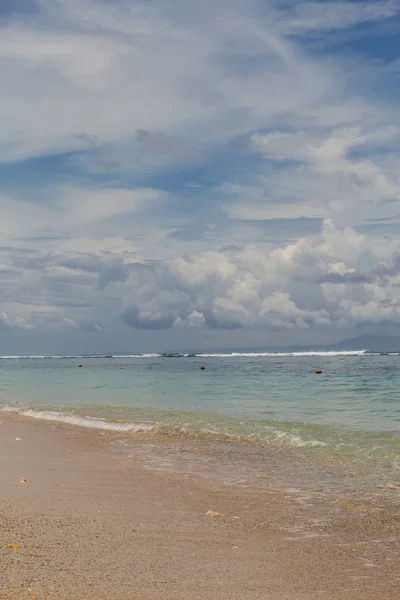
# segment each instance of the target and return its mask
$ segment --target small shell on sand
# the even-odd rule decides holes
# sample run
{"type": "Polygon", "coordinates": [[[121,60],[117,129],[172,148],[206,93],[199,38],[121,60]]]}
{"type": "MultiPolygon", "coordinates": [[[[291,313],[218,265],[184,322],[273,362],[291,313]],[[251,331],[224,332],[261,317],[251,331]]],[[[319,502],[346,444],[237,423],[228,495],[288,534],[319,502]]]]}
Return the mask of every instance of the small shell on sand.
{"type": "Polygon", "coordinates": [[[216,518],[220,518],[224,516],[221,513],[210,510],[204,515],[206,516],[216,518]]]}

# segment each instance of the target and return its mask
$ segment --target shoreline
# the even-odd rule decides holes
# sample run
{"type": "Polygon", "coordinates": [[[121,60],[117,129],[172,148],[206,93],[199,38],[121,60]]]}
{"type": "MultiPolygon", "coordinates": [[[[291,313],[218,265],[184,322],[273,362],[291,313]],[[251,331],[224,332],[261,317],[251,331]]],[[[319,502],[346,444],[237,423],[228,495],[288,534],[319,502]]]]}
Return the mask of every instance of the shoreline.
{"type": "MultiPolygon", "coordinates": [[[[132,446],[153,442],[157,445],[177,447],[186,445],[189,449],[194,446],[211,447],[211,455],[218,453],[218,448],[237,448],[238,454],[258,456],[262,464],[262,453],[270,459],[276,457],[287,463],[300,463],[313,469],[332,470],[341,478],[357,477],[381,487],[396,481],[400,484],[399,458],[400,439],[395,431],[382,431],[354,430],[323,424],[283,421],[266,421],[256,428],[250,419],[247,423],[236,418],[204,413],[198,415],[200,419],[194,419],[190,413],[184,418],[165,417],[165,411],[144,411],[120,410],[116,413],[109,407],[72,408],[15,406],[4,405],[0,410],[0,418],[10,416],[41,422],[50,426],[60,424],[101,433],[132,446]]],[[[249,464],[251,471],[253,461],[250,457],[249,464]]],[[[255,469],[263,468],[259,463],[255,469]]],[[[188,456],[187,450],[183,450],[184,455],[188,456]]]]}
{"type": "MultiPolygon", "coordinates": [[[[142,441],[131,440],[128,455],[123,434],[85,429],[57,422],[50,423],[4,413],[0,418],[0,450],[3,456],[0,484],[1,511],[3,526],[0,531],[0,553],[3,567],[0,579],[0,598],[47,599],[116,598],[130,600],[200,600],[205,599],[284,600],[395,598],[400,584],[400,492],[394,488],[374,498],[360,495],[332,498],[328,508],[325,497],[307,497],[307,490],[285,486],[263,489],[202,477],[190,472],[179,472],[145,464],[142,441]],[[208,510],[224,516],[206,516],[208,510]]],[[[197,450],[210,460],[212,445],[197,450]]],[[[161,444],[157,451],[161,460],[169,455],[161,444]]],[[[198,452],[183,446],[169,452],[198,452]]],[[[209,469],[222,458],[216,453],[209,469]]]]}

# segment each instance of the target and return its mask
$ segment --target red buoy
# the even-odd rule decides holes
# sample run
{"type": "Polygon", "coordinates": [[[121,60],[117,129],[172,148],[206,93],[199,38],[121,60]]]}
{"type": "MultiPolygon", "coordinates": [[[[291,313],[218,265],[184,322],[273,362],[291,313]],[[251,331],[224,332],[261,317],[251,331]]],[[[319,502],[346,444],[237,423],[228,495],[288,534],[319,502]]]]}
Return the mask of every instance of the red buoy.
{"type": "Polygon", "coordinates": [[[314,372],[317,374],[322,374],[322,370],[318,369],[314,372]]]}
{"type": "Polygon", "coordinates": [[[79,364],[78,367],[81,368],[83,367],[83,364],[79,364]]]}
{"type": "Polygon", "coordinates": [[[200,370],[205,370],[205,366],[203,365],[201,365],[200,370]]]}

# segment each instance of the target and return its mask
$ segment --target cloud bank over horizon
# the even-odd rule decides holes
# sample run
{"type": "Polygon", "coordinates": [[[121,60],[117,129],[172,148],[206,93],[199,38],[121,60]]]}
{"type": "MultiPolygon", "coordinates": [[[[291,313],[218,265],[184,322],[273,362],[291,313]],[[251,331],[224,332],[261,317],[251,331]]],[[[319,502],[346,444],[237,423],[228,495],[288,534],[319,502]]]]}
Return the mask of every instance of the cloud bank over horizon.
{"type": "Polygon", "coordinates": [[[147,2],[131,0],[25,0],[18,8],[7,0],[0,5],[0,117],[0,353],[44,347],[47,351],[142,348],[319,343],[366,332],[395,332],[400,325],[400,122],[396,103],[400,87],[400,60],[396,44],[400,22],[400,4],[393,0],[376,2],[224,1],[202,2],[174,0],[147,2]]]}

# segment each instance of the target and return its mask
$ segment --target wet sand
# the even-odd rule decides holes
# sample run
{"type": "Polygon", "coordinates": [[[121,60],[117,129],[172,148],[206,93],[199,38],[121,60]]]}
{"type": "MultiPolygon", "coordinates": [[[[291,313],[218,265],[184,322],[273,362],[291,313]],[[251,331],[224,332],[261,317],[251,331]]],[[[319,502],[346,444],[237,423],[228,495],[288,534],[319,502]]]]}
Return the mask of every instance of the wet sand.
{"type": "Polygon", "coordinates": [[[132,442],[131,457],[127,458],[122,436],[60,424],[39,422],[10,415],[0,417],[0,520],[0,599],[32,599],[227,600],[361,600],[376,599],[395,600],[400,597],[400,490],[393,486],[386,495],[370,500],[366,497],[337,498],[326,506],[323,499],[311,506],[299,503],[295,493],[287,489],[266,490],[219,484],[218,480],[144,468],[142,441],[132,442]],[[209,510],[222,516],[206,516],[209,510]]]}

